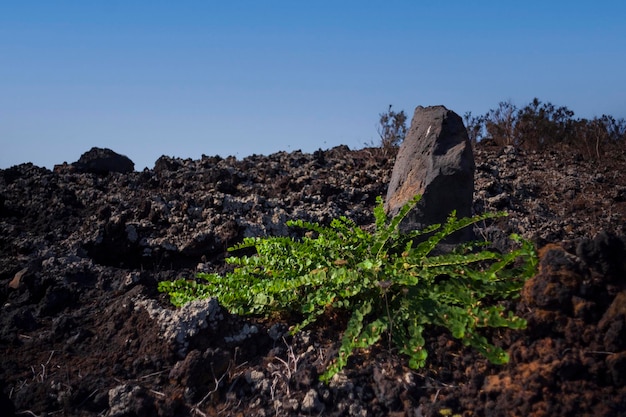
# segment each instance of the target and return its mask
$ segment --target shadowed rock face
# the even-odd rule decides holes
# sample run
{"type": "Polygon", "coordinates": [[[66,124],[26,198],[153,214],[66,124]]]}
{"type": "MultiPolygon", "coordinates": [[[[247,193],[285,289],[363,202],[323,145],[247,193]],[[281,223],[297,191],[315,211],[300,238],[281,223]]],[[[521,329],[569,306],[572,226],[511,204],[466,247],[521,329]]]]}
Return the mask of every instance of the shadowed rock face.
{"type": "Polygon", "coordinates": [[[134,163],[128,157],[119,154],[109,149],[93,147],[91,150],[81,155],[78,161],[72,164],[77,172],[100,174],[102,175],[111,172],[128,173],[134,171],[134,163]]]}
{"type": "MultiPolygon", "coordinates": [[[[407,217],[400,227],[405,231],[412,230],[432,224],[444,222],[451,212],[455,209],[458,217],[466,217],[471,215],[474,181],[475,164],[470,142],[461,118],[455,113],[442,106],[425,107],[419,106],[415,111],[409,132],[398,152],[386,198],[386,211],[393,216],[417,193],[423,196],[421,202],[407,217]]],[[[456,236],[456,240],[471,238],[470,233],[456,236]]]]}

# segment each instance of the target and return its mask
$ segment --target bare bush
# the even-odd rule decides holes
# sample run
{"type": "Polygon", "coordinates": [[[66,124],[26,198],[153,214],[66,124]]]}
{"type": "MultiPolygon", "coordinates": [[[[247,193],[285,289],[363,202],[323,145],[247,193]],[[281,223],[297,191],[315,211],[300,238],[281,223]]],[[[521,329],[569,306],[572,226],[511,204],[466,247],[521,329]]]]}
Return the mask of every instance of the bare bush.
{"type": "Polygon", "coordinates": [[[626,120],[605,115],[591,119],[574,119],[574,112],[564,106],[556,106],[549,102],[544,103],[536,98],[530,103],[519,110],[510,100],[500,102],[497,108],[488,111],[484,116],[473,117],[470,112],[465,114],[464,119],[470,140],[478,141],[484,138],[492,139],[499,146],[512,146],[529,150],[542,151],[549,149],[570,151],[588,159],[600,159],[607,151],[622,150],[626,142],[626,120]]]}
{"type": "Polygon", "coordinates": [[[388,110],[385,112],[380,114],[379,123],[377,130],[381,140],[380,144],[383,149],[390,149],[399,146],[405,138],[407,131],[406,121],[407,117],[403,110],[399,112],[392,111],[392,105],[389,105],[388,110]]]}
{"type": "Polygon", "coordinates": [[[516,115],[517,107],[509,100],[498,103],[498,108],[489,110],[484,117],[485,123],[485,128],[487,132],[487,136],[494,140],[498,144],[503,146],[516,145],[515,140],[514,131],[517,120],[516,115]]]}
{"type": "Polygon", "coordinates": [[[468,135],[470,141],[473,146],[485,136],[485,116],[473,116],[471,112],[466,112],[463,117],[464,122],[468,135]]]}
{"type": "Polygon", "coordinates": [[[563,106],[557,107],[550,103],[543,103],[535,97],[532,102],[517,112],[514,134],[515,138],[515,145],[526,148],[535,149],[541,149],[547,146],[552,145],[560,146],[563,144],[571,142],[571,137],[574,112],[563,106]]]}

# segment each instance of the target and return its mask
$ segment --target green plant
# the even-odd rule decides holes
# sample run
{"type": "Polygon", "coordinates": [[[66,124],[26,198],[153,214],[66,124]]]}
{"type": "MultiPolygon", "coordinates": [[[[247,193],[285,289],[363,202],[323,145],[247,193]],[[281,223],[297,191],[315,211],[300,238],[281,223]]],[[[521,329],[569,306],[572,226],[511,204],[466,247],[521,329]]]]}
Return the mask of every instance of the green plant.
{"type": "Polygon", "coordinates": [[[451,234],[463,228],[484,220],[506,215],[502,213],[485,214],[458,220],[453,212],[445,223],[404,234],[398,232],[398,225],[421,198],[417,195],[391,219],[387,219],[380,196],[375,210],[375,231],[369,233],[344,216],[334,220],[327,227],[299,220],[287,224],[308,230],[303,238],[276,237],[248,238],[228,250],[235,251],[246,248],[256,248],[256,255],[227,258],[227,262],[236,266],[234,271],[223,276],[215,274],[198,274],[204,283],[182,280],[159,283],[159,290],[169,293],[172,303],[179,305],[196,298],[214,296],[230,311],[237,314],[266,314],[276,310],[302,313],[303,320],[293,329],[293,333],[313,322],[329,309],[341,309],[350,315],[337,356],[321,377],[326,382],[347,364],[348,359],[355,350],[372,346],[386,334],[402,353],[407,355],[412,368],[423,367],[427,358],[423,333],[428,326],[439,326],[448,329],[454,337],[475,348],[494,363],[505,363],[509,358],[502,348],[490,344],[479,330],[486,327],[506,327],[516,329],[525,327],[525,321],[504,308],[498,301],[516,296],[527,277],[533,275],[537,262],[533,244],[513,235],[519,247],[504,255],[485,249],[487,242],[472,242],[458,246],[450,252],[436,252],[439,243],[451,234]]]}

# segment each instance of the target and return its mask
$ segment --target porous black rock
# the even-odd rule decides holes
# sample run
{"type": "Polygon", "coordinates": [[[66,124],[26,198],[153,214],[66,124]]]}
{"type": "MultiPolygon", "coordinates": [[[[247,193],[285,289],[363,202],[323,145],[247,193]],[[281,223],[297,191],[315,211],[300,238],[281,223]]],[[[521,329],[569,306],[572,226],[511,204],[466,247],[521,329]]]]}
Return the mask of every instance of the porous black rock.
{"type": "Polygon", "coordinates": [[[134,163],[127,156],[121,155],[107,148],[103,148],[93,147],[87,152],[81,155],[78,161],[71,164],[77,172],[100,174],[107,174],[111,172],[125,173],[134,172],[134,163]]]}

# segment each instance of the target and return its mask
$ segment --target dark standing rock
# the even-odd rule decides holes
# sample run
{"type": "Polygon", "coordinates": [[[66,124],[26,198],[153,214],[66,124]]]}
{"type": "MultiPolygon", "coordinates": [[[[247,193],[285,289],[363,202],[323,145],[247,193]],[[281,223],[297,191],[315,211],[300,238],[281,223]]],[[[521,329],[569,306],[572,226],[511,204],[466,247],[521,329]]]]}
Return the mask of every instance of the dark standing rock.
{"type": "Polygon", "coordinates": [[[134,171],[134,163],[128,157],[119,154],[109,149],[93,147],[92,149],[82,155],[78,161],[72,164],[77,172],[100,174],[107,174],[110,172],[129,173],[134,171]]]}
{"type": "MultiPolygon", "coordinates": [[[[452,211],[456,209],[457,217],[466,217],[471,215],[474,181],[475,164],[472,150],[465,127],[460,116],[442,106],[424,107],[418,106],[415,111],[409,131],[399,150],[389,185],[385,206],[387,213],[392,216],[398,213],[401,207],[417,194],[424,196],[419,204],[405,219],[400,226],[402,231],[414,230],[432,224],[444,222],[452,211]]],[[[469,229],[461,235],[456,235],[453,240],[461,241],[472,237],[469,229]]]]}

